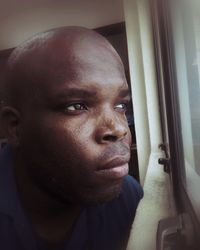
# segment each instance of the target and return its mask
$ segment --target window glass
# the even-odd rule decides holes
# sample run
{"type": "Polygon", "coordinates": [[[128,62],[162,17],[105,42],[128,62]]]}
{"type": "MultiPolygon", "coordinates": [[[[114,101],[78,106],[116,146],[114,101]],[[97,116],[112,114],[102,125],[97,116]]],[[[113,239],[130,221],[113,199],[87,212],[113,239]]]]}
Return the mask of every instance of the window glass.
{"type": "Polygon", "coordinates": [[[199,196],[200,188],[200,2],[192,0],[193,1],[181,0],[179,1],[171,1],[172,23],[175,54],[176,70],[178,97],[178,104],[180,112],[181,128],[180,134],[183,146],[185,169],[185,176],[183,176],[184,185],[198,216],[200,217],[200,194],[199,196]]]}

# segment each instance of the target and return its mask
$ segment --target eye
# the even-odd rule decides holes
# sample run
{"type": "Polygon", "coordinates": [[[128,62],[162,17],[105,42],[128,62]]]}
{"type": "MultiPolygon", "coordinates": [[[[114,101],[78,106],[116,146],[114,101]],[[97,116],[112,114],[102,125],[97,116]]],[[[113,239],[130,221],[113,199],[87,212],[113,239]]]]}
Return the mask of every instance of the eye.
{"type": "Polygon", "coordinates": [[[75,103],[73,104],[67,105],[65,108],[66,111],[76,111],[87,110],[87,106],[85,104],[81,103],[75,103]]]}
{"type": "Polygon", "coordinates": [[[125,103],[120,103],[116,105],[115,108],[116,109],[123,112],[126,112],[127,108],[127,104],[125,103]]]}

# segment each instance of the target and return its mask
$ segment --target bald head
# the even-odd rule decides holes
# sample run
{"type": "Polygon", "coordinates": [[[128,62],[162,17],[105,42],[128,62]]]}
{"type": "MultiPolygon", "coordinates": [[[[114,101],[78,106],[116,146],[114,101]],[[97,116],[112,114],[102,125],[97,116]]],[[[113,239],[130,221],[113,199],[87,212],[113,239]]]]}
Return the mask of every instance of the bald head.
{"type": "Polygon", "coordinates": [[[23,104],[28,102],[33,98],[39,98],[39,90],[42,84],[49,84],[54,83],[58,84],[64,81],[73,81],[73,79],[81,79],[82,75],[81,72],[97,62],[101,68],[101,63],[109,65],[114,63],[116,67],[122,67],[121,62],[117,53],[105,38],[92,30],[80,27],[62,27],[38,34],[23,43],[13,51],[8,61],[6,71],[6,81],[4,90],[4,98],[6,102],[15,106],[19,109],[23,104]],[[79,69],[79,73],[77,73],[77,66],[79,69]]]}

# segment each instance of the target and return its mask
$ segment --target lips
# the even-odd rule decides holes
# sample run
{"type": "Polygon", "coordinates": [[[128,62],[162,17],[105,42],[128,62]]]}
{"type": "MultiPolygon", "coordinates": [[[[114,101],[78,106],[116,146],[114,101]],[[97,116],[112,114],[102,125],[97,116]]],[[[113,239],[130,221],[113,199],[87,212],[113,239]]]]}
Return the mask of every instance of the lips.
{"type": "Polygon", "coordinates": [[[104,152],[98,160],[97,168],[95,172],[96,172],[97,175],[102,177],[103,179],[107,179],[111,180],[120,179],[126,175],[128,174],[128,172],[129,168],[128,163],[130,159],[130,147],[128,144],[124,143],[121,140],[121,142],[114,144],[109,144],[104,152]]]}
{"type": "Polygon", "coordinates": [[[130,155],[128,154],[125,156],[116,156],[112,159],[108,161],[104,164],[99,167],[98,169],[99,171],[102,170],[106,170],[114,168],[127,164],[130,158],[130,155]]]}
{"type": "Polygon", "coordinates": [[[105,179],[113,180],[120,179],[127,175],[129,170],[128,162],[130,158],[130,154],[126,154],[128,155],[120,156],[116,156],[112,159],[101,165],[98,169],[96,173],[100,176],[105,179]]]}

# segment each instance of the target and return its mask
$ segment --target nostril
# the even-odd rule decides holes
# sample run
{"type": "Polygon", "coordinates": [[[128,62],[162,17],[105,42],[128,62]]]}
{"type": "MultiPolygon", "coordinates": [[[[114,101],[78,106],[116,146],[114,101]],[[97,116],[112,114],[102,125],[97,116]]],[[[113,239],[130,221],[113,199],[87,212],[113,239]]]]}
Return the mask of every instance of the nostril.
{"type": "Polygon", "coordinates": [[[103,138],[104,141],[111,141],[112,142],[117,141],[118,137],[114,135],[105,135],[103,138]]]}

